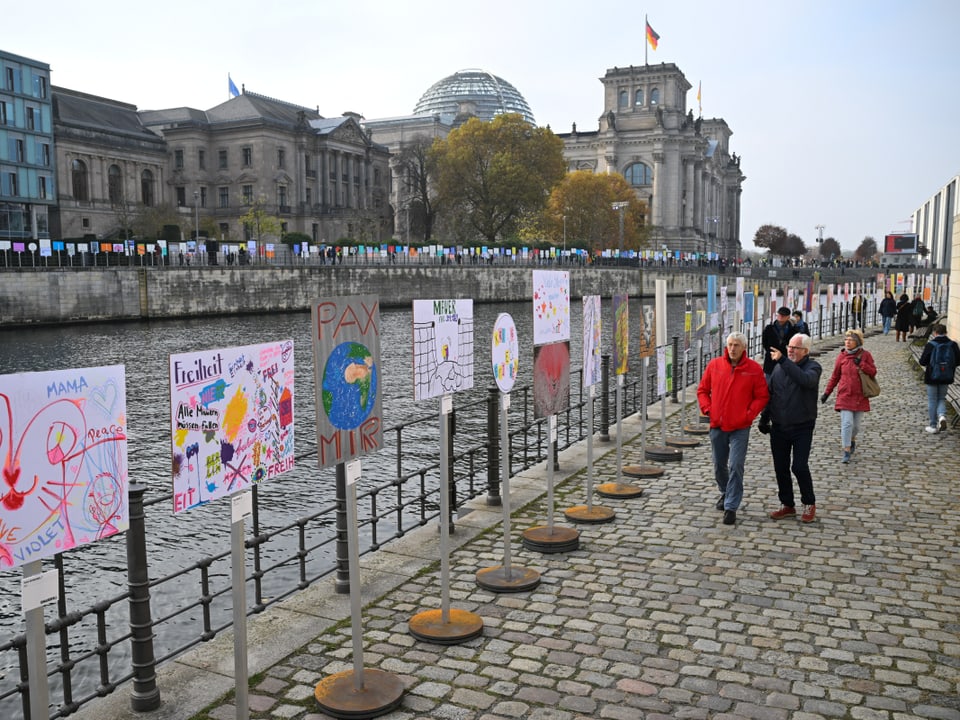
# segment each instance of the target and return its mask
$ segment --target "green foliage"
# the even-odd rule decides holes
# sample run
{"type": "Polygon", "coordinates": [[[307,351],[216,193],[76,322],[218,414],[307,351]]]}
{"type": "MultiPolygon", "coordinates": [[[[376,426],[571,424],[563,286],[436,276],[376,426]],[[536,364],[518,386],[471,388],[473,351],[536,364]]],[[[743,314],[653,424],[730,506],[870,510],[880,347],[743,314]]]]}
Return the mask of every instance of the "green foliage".
{"type": "Polygon", "coordinates": [[[436,169],[437,202],[452,228],[477,233],[491,243],[515,234],[525,215],[542,211],[549,192],[564,176],[566,169],[562,141],[548,129],[532,127],[518,114],[503,114],[488,122],[473,118],[432,146],[428,159],[436,169]]]}
{"type": "Polygon", "coordinates": [[[264,236],[279,236],[282,225],[281,220],[267,211],[265,199],[261,196],[249,205],[246,213],[238,219],[241,224],[249,228],[253,239],[259,243],[263,241],[264,236]]]}
{"type": "Polygon", "coordinates": [[[283,236],[282,241],[283,243],[292,247],[294,245],[304,245],[312,242],[312,238],[305,233],[299,232],[289,232],[283,236]]]}

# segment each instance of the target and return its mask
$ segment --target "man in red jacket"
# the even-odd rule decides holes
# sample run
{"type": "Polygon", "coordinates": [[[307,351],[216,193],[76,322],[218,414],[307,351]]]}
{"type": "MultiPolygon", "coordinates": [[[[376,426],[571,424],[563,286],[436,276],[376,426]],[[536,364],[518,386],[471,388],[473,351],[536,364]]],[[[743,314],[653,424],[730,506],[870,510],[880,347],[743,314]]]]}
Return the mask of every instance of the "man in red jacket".
{"type": "Polygon", "coordinates": [[[746,338],[742,333],[734,332],[726,338],[726,349],[723,356],[714,359],[708,364],[697,390],[697,395],[701,413],[710,417],[710,433],[716,481],[722,495],[716,505],[718,510],[724,510],[723,524],[735,525],[737,510],[742,499],[744,465],[751,425],[767,404],[769,393],[762,367],[755,361],[746,356],[746,338]]]}

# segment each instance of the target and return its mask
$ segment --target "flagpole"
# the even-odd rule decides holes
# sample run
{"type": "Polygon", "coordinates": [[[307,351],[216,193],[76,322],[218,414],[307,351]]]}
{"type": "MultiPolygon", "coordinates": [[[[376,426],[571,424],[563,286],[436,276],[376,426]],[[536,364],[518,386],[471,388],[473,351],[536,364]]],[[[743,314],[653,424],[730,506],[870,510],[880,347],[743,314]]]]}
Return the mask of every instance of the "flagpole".
{"type": "Polygon", "coordinates": [[[649,27],[647,15],[645,13],[645,19],[644,38],[643,43],[645,51],[645,66],[648,65],[648,48],[649,44],[647,34],[647,28],[649,27]]]}

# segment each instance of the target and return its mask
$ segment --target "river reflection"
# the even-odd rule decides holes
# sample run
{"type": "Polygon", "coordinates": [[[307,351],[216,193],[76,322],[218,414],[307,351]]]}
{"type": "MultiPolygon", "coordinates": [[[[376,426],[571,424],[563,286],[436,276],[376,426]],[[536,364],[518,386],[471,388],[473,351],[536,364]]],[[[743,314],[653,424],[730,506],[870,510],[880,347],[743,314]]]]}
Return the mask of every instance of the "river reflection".
{"type": "MultiPolygon", "coordinates": [[[[146,500],[170,495],[172,488],[170,458],[169,358],[170,354],[291,339],[295,345],[294,415],[298,458],[316,447],[311,321],[309,313],[282,314],[83,325],[0,331],[0,374],[120,364],[125,366],[127,384],[129,480],[147,486],[146,500]]],[[[419,417],[434,417],[433,425],[426,423],[420,437],[404,436],[404,471],[435,460],[438,453],[436,428],[437,400],[413,403],[412,316],[410,309],[381,310],[381,369],[385,442],[392,436],[388,427],[419,417]]],[[[216,502],[174,517],[171,500],[147,508],[147,537],[151,581],[208,557],[230,549],[230,502],[216,502]]],[[[313,455],[283,476],[259,487],[261,529],[270,531],[333,502],[335,469],[318,469],[313,455]]],[[[64,555],[67,611],[77,610],[126,591],[125,543],[122,535],[64,555]]],[[[474,304],[475,389],[456,396],[454,406],[484,397],[494,381],[490,367],[490,338],[497,314],[510,312],[517,326],[521,351],[519,385],[530,382],[532,359],[532,309],[529,303],[474,304]]],[[[0,639],[24,632],[20,603],[20,572],[7,570],[0,575],[0,639]]],[[[154,620],[199,594],[195,572],[175,583],[167,583],[153,591],[154,620]]],[[[360,489],[366,484],[381,484],[396,476],[395,458],[365,456],[360,489]]],[[[582,356],[582,311],[579,299],[571,305],[571,368],[579,369],[582,356]]],[[[631,374],[640,370],[638,331],[640,302],[630,302],[630,344],[631,374]]],[[[683,299],[671,298],[668,303],[668,335],[683,333],[683,299]]],[[[0,693],[16,681],[15,656],[0,658],[0,693]]],[[[609,298],[603,298],[603,353],[611,352],[612,306],[609,298]]],[[[458,442],[475,445],[483,441],[484,428],[458,428],[458,442]]],[[[120,603],[108,613],[108,624],[121,629],[128,624],[126,603],[120,603]]],[[[222,584],[229,583],[229,560],[213,564],[211,572],[222,584]]],[[[94,663],[77,666],[82,685],[93,688],[94,663]]],[[[84,637],[95,637],[95,627],[72,631],[71,644],[84,647],[84,637]]],[[[193,626],[183,628],[178,643],[201,632],[199,609],[193,626]]],[[[111,665],[123,659],[124,647],[111,652],[111,665]]],[[[0,704],[0,717],[8,717],[9,705],[0,704]]]]}

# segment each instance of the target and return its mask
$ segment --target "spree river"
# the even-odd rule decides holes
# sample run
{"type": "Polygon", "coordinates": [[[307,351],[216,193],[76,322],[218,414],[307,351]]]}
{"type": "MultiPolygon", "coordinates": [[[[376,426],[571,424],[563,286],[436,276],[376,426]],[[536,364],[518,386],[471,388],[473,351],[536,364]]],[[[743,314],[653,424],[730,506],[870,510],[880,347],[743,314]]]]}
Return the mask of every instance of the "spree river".
{"type": "MultiPolygon", "coordinates": [[[[309,313],[282,314],[101,324],[0,330],[0,374],[113,365],[125,365],[128,426],[129,480],[148,487],[146,499],[169,495],[172,490],[168,367],[170,354],[293,339],[295,351],[294,407],[296,456],[301,456],[316,447],[311,321],[309,313]]],[[[230,548],[230,502],[215,502],[175,516],[171,503],[147,507],[147,538],[151,580],[158,578],[230,548]]],[[[408,309],[381,310],[381,369],[384,427],[439,413],[437,400],[413,403],[412,312],[408,309]]],[[[126,590],[125,544],[122,535],[64,554],[67,612],[85,608],[102,599],[118,595],[126,590]]],[[[282,477],[259,486],[261,530],[282,526],[333,501],[335,469],[318,469],[312,457],[282,477]]],[[[475,389],[455,398],[454,404],[484,396],[494,382],[490,366],[490,337],[498,313],[510,312],[517,326],[521,351],[519,384],[530,383],[532,359],[532,304],[474,304],[475,389]]],[[[0,643],[25,630],[20,607],[20,569],[0,571],[0,643]]],[[[582,306],[577,300],[571,304],[571,369],[579,369],[582,357],[582,306]]],[[[396,475],[392,460],[382,462],[365,456],[360,490],[366,481],[378,485],[396,475]]],[[[418,438],[404,437],[404,456],[437,458],[438,437],[430,435],[418,438]]],[[[639,300],[630,301],[631,374],[640,369],[638,332],[639,300]]],[[[78,666],[74,681],[76,695],[82,696],[94,686],[96,666],[92,661],[78,666]]],[[[671,298],[668,303],[668,335],[683,333],[683,299],[671,298]]],[[[15,656],[0,657],[0,693],[19,680],[15,656]]],[[[612,305],[609,298],[603,298],[603,353],[611,353],[612,305]]],[[[155,620],[182,599],[162,596],[167,583],[152,594],[155,620]]],[[[112,635],[128,623],[125,602],[111,610],[112,635]]],[[[70,644],[88,648],[95,627],[73,629],[70,644]]],[[[183,580],[182,597],[198,597],[194,574],[183,580]]],[[[0,717],[19,717],[19,704],[0,703],[0,717]]],[[[182,631],[189,637],[199,635],[199,627],[182,631]]],[[[229,565],[217,570],[228,579],[229,565]]],[[[112,666],[115,654],[122,656],[124,649],[110,652],[112,666]]],[[[43,569],[53,567],[47,559],[43,569]]]]}

